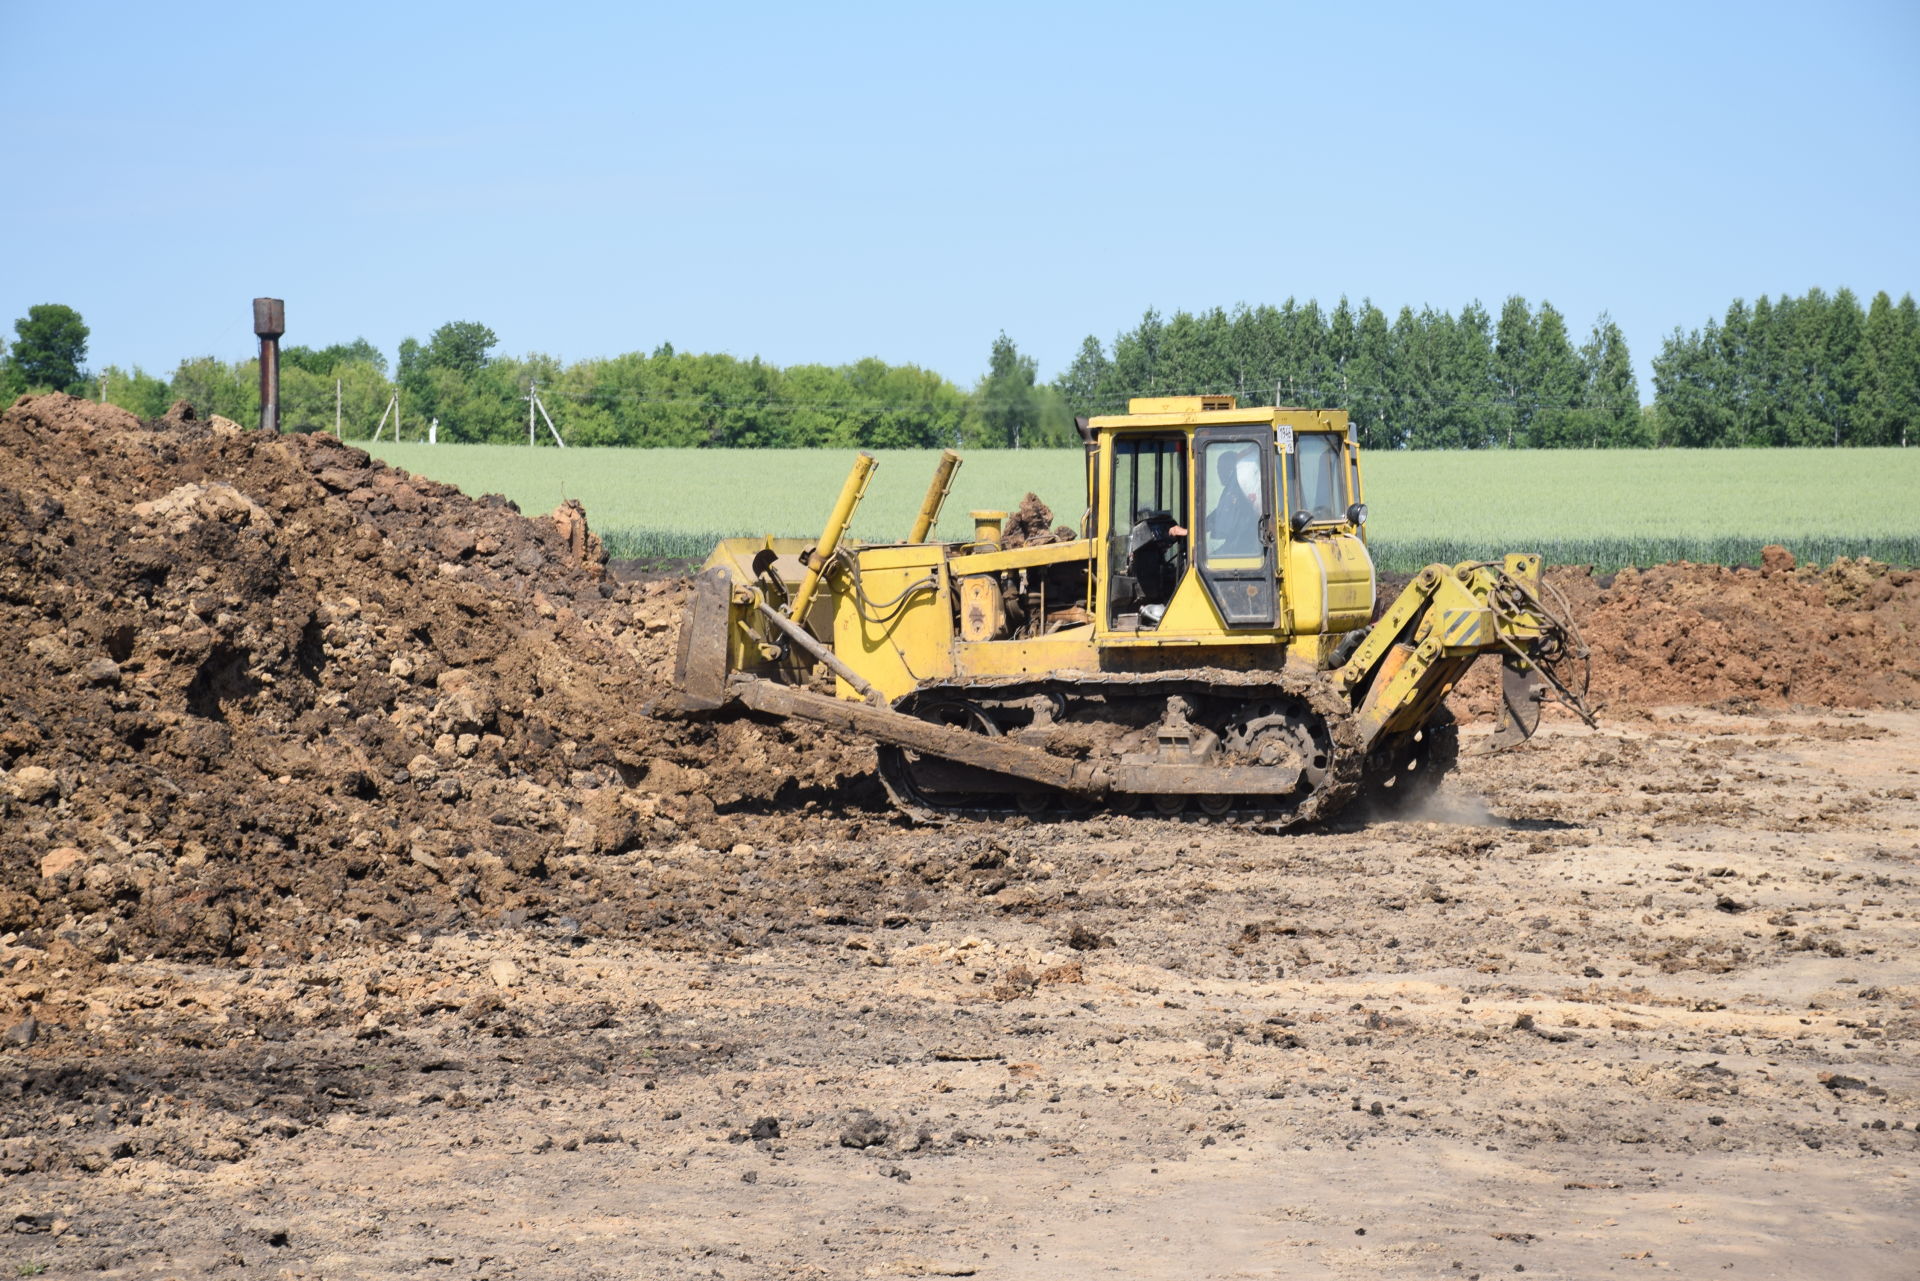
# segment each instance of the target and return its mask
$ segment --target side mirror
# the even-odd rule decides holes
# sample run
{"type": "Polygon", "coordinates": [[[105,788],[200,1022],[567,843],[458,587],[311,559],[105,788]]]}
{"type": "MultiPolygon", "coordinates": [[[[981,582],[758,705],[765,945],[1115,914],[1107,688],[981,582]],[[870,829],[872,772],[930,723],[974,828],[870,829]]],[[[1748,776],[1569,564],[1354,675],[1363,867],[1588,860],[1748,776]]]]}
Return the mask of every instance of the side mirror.
{"type": "Polygon", "coordinates": [[[1363,525],[1367,518],[1367,506],[1363,503],[1352,503],[1346,511],[1346,521],[1357,528],[1363,525]]]}
{"type": "Polygon", "coordinates": [[[1304,509],[1294,511],[1289,519],[1289,527],[1293,532],[1298,533],[1305,531],[1312,521],[1312,513],[1304,509]]]}

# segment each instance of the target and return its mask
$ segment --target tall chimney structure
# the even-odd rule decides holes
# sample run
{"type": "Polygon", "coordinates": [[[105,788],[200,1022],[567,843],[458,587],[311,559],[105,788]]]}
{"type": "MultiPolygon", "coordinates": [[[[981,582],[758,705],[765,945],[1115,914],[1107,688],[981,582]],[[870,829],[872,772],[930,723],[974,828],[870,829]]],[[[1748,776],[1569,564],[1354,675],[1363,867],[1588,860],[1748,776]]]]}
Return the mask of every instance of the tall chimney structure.
{"type": "Polygon", "coordinates": [[[285,331],[284,301],[276,298],[255,298],[253,302],[254,330],[260,341],[259,374],[260,379],[261,429],[277,433],[280,429],[280,393],[279,340],[285,331]]]}

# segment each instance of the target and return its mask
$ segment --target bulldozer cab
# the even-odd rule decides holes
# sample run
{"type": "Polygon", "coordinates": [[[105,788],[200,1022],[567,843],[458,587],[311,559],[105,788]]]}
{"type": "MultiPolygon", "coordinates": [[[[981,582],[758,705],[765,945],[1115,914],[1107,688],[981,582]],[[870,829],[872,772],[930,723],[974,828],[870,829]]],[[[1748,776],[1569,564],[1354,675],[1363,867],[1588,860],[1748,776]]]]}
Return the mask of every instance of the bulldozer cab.
{"type": "Polygon", "coordinates": [[[1278,644],[1301,632],[1337,632],[1366,624],[1374,607],[1374,573],[1364,542],[1359,456],[1343,412],[1238,407],[1233,396],[1133,399],[1127,413],[1088,421],[1090,484],[1098,529],[1096,631],[1101,644],[1278,644]]]}

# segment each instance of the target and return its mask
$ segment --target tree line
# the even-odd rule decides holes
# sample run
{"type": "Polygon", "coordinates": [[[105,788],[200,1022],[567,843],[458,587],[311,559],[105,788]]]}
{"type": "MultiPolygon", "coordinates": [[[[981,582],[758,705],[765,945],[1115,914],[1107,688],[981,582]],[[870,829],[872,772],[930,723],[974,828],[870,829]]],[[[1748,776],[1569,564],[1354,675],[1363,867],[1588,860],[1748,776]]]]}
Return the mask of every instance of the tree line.
{"type": "MultiPolygon", "coordinates": [[[[970,392],[929,370],[869,358],[846,365],[775,365],[753,358],[679,352],[672,346],[567,364],[549,355],[494,356],[498,337],[483,323],[456,320],[436,329],[425,342],[405,339],[395,366],[363,339],[319,348],[291,344],[281,349],[281,419],[287,431],[332,431],[337,421],[348,438],[367,439],[384,419],[383,434],[422,440],[433,423],[437,439],[453,442],[513,443],[527,440],[534,390],[570,445],[713,447],[980,447],[1066,445],[1078,439],[1059,391],[1036,381],[1035,362],[1003,335],[994,343],[987,373],[970,392]]],[[[258,360],[184,359],[169,378],[111,365],[94,374],[83,374],[84,329],[73,359],[58,368],[0,364],[0,390],[64,390],[117,404],[143,417],[158,416],[176,400],[187,400],[200,414],[217,414],[248,424],[259,421],[258,360]]]]}
{"type": "Polygon", "coordinates": [[[1920,408],[1920,318],[1910,293],[1895,304],[1883,290],[1863,310],[1853,292],[1844,288],[1829,296],[1816,287],[1803,296],[1733,301],[1723,317],[1692,331],[1674,330],[1653,363],[1656,399],[1666,442],[1684,446],[1904,446],[1914,439],[1920,408]]]}
{"type": "MultiPolygon", "coordinates": [[[[1044,447],[1074,443],[1074,415],[1123,412],[1131,396],[1233,393],[1245,404],[1347,409],[1368,448],[1436,448],[1907,444],[1920,407],[1920,326],[1910,294],[1896,304],[1882,291],[1864,311],[1850,290],[1732,303],[1723,319],[1669,335],[1654,362],[1654,403],[1643,407],[1625,336],[1604,312],[1578,341],[1552,303],[1508,297],[1496,317],[1476,301],[1457,312],[1403,308],[1391,319],[1369,300],[1322,309],[1316,300],[1163,316],[1152,309],[1108,345],[1090,335],[1058,379],[1040,383],[1034,360],[1003,332],[990,346],[986,369],[969,390],[923,368],[868,359],[845,365],[773,365],[757,359],[657,349],[570,363],[548,355],[496,356],[497,335],[482,323],[458,320],[401,343],[395,364],[366,341],[282,348],[282,423],[291,430],[331,430],[338,420],[350,438],[365,439],[395,408],[406,439],[420,439],[435,422],[440,440],[505,443],[525,440],[534,389],[570,444],[703,447],[1044,447]]],[[[110,401],[151,418],[177,400],[247,423],[258,419],[257,361],[190,357],[165,378],[111,364],[93,374],[84,368],[89,330],[73,308],[43,303],[15,323],[16,339],[0,358],[0,392],[59,389],[110,401]]]]}
{"type": "Polygon", "coordinates": [[[1577,347],[1564,318],[1548,301],[1535,308],[1518,296],[1507,299],[1497,321],[1476,301],[1458,313],[1403,307],[1392,320],[1368,300],[1354,307],[1343,297],[1329,313],[1315,302],[1176,313],[1169,319],[1152,310],[1108,347],[1090,335],[1058,383],[1075,412],[1121,412],[1130,396],[1233,392],[1242,404],[1347,409],[1365,448],[1609,447],[1650,444],[1628,346],[1618,326],[1603,312],[1577,347]]]}

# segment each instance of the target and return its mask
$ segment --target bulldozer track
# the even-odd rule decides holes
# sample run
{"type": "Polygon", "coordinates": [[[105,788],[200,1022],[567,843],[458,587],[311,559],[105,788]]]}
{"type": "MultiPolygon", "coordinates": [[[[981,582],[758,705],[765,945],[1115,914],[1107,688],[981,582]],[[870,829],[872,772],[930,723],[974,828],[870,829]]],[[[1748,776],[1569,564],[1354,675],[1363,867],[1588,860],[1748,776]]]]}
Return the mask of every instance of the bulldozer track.
{"type": "MultiPolygon", "coordinates": [[[[1350,705],[1326,674],[1283,671],[1244,671],[1206,668],[1147,673],[1063,673],[1045,677],[1004,678],[930,684],[895,701],[896,710],[917,715],[937,707],[971,706],[984,697],[1003,702],[1044,695],[1082,700],[1114,693],[1150,698],[1186,695],[1247,704],[1278,698],[1301,706],[1324,735],[1331,756],[1320,779],[1282,797],[1255,794],[1214,800],[1219,809],[1185,816],[1270,831],[1300,826],[1332,816],[1356,798],[1364,782],[1367,759],[1350,705]]],[[[1046,806],[1019,803],[1020,791],[933,795],[914,778],[914,760],[906,749],[886,744],[879,749],[879,774],[894,805],[916,821],[938,824],[965,817],[1013,816],[1074,818],[1095,812],[1123,813],[1142,801],[1141,812],[1179,818],[1185,806],[1175,808],[1158,797],[1112,792],[1100,798],[1047,789],[1023,793],[1052,800],[1046,806]]]]}

